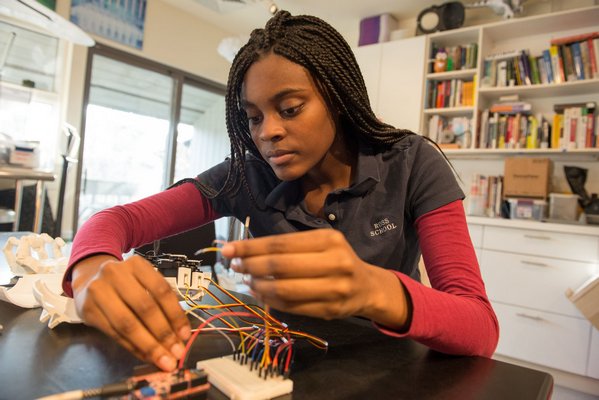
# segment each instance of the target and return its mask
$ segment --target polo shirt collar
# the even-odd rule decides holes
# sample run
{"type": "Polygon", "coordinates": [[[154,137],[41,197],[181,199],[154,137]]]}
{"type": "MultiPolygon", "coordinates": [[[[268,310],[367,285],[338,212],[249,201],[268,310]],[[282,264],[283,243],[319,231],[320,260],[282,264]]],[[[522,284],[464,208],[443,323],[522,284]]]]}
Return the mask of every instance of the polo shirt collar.
{"type": "MultiPolygon", "coordinates": [[[[339,190],[339,192],[345,192],[353,196],[360,196],[366,193],[376,185],[381,179],[380,163],[382,163],[380,153],[376,152],[372,145],[365,144],[360,144],[359,148],[357,174],[353,184],[348,188],[339,190]]],[[[301,187],[298,180],[292,181],[284,181],[277,185],[265,199],[265,205],[281,211],[286,211],[293,205],[297,205],[301,196],[301,187]]]]}

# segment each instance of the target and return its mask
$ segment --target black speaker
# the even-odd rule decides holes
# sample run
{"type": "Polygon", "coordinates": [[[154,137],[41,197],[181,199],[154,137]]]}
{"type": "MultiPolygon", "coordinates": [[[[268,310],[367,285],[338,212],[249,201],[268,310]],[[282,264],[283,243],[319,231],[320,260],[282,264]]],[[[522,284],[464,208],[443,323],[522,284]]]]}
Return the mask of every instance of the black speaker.
{"type": "Polygon", "coordinates": [[[465,10],[464,5],[460,2],[455,1],[453,2],[448,2],[438,6],[434,5],[421,11],[418,16],[417,21],[417,27],[418,33],[422,33],[426,34],[441,31],[458,28],[463,25],[465,17],[465,10]]]}

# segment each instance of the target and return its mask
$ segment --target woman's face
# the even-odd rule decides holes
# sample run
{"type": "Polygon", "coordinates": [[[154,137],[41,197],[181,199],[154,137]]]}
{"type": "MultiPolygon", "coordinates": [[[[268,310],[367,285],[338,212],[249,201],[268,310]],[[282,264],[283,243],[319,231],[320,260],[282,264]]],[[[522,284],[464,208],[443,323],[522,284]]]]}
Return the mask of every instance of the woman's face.
{"type": "Polygon", "coordinates": [[[324,100],[310,74],[301,66],[273,53],[269,53],[258,60],[249,68],[245,76],[242,88],[242,102],[248,118],[249,127],[253,140],[262,156],[270,165],[279,179],[286,181],[298,179],[307,174],[320,174],[327,166],[327,160],[331,158],[332,146],[337,144],[335,123],[324,100]]]}

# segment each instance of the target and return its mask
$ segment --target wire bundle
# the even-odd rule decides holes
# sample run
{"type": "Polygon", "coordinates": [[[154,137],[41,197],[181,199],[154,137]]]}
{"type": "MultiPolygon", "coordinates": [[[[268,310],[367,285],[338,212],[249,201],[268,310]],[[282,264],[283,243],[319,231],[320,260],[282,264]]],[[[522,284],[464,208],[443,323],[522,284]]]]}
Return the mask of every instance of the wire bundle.
{"type": "Polygon", "coordinates": [[[224,296],[218,296],[208,288],[203,289],[217,304],[201,304],[196,301],[197,295],[192,296],[189,289],[181,296],[190,308],[186,313],[202,321],[200,325],[194,331],[186,346],[185,355],[179,362],[178,368],[183,368],[192,346],[200,332],[216,331],[224,335],[231,344],[234,358],[242,364],[250,363],[250,370],[256,370],[260,377],[267,377],[276,375],[289,376],[290,370],[294,355],[293,346],[298,339],[304,339],[316,347],[326,351],[328,343],[322,339],[304,332],[292,330],[284,323],[276,319],[269,313],[268,306],[264,308],[254,304],[250,305],[243,302],[234,295],[210,279],[210,283],[220,291],[224,296]],[[229,336],[233,334],[238,335],[240,342],[236,346],[229,336]],[[220,326],[213,325],[217,320],[220,326]],[[221,298],[228,299],[224,302],[221,298]]]}

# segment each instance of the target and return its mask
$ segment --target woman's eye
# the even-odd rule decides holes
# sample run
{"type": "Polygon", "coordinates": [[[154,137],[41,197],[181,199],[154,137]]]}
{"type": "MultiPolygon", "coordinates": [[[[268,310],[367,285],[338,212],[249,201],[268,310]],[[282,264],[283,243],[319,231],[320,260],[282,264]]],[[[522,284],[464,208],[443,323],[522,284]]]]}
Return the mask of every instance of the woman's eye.
{"type": "Polygon", "coordinates": [[[281,113],[283,117],[292,117],[298,114],[301,109],[302,106],[300,105],[298,106],[287,108],[282,110],[281,113]]]}
{"type": "Polygon", "coordinates": [[[248,122],[252,125],[259,124],[261,120],[261,117],[259,116],[249,116],[248,114],[247,119],[248,117],[248,122]]]}

